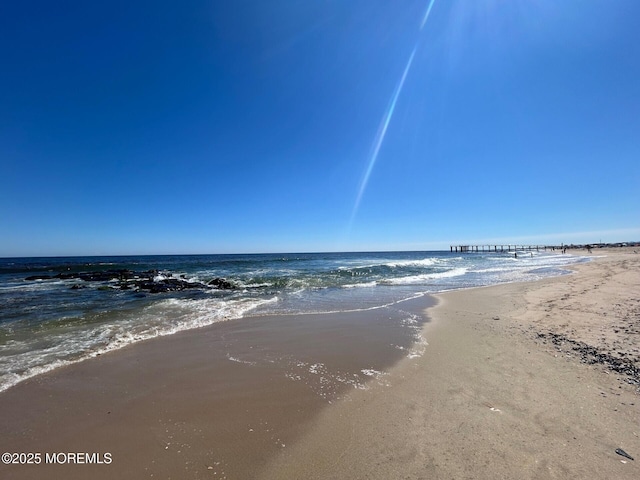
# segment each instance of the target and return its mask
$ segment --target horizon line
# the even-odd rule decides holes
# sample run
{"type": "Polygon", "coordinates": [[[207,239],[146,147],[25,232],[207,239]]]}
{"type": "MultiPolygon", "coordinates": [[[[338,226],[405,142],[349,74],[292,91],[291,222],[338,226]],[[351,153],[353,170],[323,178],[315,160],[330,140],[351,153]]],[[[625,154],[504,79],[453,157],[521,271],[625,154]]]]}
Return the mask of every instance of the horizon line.
{"type": "MultiPolygon", "coordinates": [[[[33,255],[0,255],[0,259],[37,258],[76,258],[99,257],[144,257],[178,256],[247,255],[299,255],[345,253],[402,253],[425,252],[442,252],[451,253],[446,248],[426,249],[419,249],[372,249],[308,251],[284,251],[262,252],[208,253],[130,253],[120,254],[116,253],[102,254],[55,254],[33,255]]],[[[604,242],[566,243],[562,242],[558,243],[499,242],[481,242],[451,243],[448,248],[464,246],[489,246],[493,245],[504,246],[520,246],[557,247],[560,245],[567,247],[583,247],[587,245],[594,245],[615,246],[623,244],[640,244],[640,240],[628,240],[624,241],[604,242]]]]}

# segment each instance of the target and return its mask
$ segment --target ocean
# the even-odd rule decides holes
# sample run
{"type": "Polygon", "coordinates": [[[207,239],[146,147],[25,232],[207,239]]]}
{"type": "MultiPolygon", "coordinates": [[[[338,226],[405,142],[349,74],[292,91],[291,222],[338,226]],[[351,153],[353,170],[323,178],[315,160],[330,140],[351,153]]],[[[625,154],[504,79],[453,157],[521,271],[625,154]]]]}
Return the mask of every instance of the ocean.
{"type": "Polygon", "coordinates": [[[431,293],[509,282],[527,281],[569,273],[566,266],[589,260],[585,257],[541,251],[519,252],[517,259],[512,253],[485,253],[413,252],[142,256],[96,257],[14,258],[0,259],[0,392],[27,378],[144,340],[225,321],[248,322],[265,315],[297,315],[374,310],[431,293]]]}

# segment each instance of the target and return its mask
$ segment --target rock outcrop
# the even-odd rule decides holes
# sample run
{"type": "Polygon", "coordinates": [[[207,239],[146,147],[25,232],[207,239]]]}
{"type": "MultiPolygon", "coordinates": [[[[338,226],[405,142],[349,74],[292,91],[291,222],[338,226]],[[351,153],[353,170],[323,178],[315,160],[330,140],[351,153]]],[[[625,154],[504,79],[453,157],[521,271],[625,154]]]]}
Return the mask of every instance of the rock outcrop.
{"type": "MultiPolygon", "coordinates": [[[[170,273],[151,270],[140,272],[123,269],[112,270],[85,272],[67,272],[54,275],[37,275],[26,277],[26,281],[52,280],[56,279],[61,280],[76,279],[88,282],[113,282],[112,289],[142,291],[152,293],[158,293],[196,289],[207,290],[212,289],[229,290],[237,288],[233,283],[223,278],[215,278],[206,283],[188,280],[184,274],[177,277],[170,273]]],[[[81,284],[75,284],[70,288],[75,289],[82,288],[81,284]]]]}

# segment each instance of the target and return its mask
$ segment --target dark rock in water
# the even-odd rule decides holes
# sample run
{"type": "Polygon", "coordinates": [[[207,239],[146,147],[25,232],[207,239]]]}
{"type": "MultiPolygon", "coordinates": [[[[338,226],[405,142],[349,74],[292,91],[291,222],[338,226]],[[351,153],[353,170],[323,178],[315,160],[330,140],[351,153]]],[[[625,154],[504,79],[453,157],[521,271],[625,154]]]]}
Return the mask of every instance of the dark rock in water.
{"type": "Polygon", "coordinates": [[[75,284],[71,287],[69,288],[72,290],[77,290],[87,288],[83,285],[77,284],[75,284]]]}
{"type": "Polygon", "coordinates": [[[233,289],[237,288],[234,284],[225,279],[221,278],[215,278],[208,282],[208,286],[212,286],[219,289],[233,289]]]}
{"type": "Polygon", "coordinates": [[[24,279],[27,281],[33,281],[42,280],[46,280],[54,278],[53,276],[49,275],[33,275],[35,276],[31,276],[24,279]]]}
{"type": "MultiPolygon", "coordinates": [[[[116,282],[109,285],[101,285],[98,290],[129,290],[142,291],[150,293],[161,293],[179,291],[190,289],[208,290],[212,288],[223,289],[233,289],[237,287],[231,282],[221,278],[215,278],[207,284],[187,280],[186,275],[175,277],[169,273],[162,273],[158,270],[151,270],[139,272],[124,269],[112,270],[85,272],[70,272],[60,273],[54,276],[48,275],[37,275],[26,278],[27,281],[59,279],[75,279],[87,282],[116,282]]],[[[72,289],[85,288],[80,284],[75,284],[72,289]]]]}
{"type": "Polygon", "coordinates": [[[120,281],[133,278],[135,272],[128,270],[120,269],[122,270],[110,270],[95,272],[85,272],[66,274],[60,274],[71,278],[79,278],[86,281],[101,281],[120,280],[120,281]]]}
{"type": "MultiPolygon", "coordinates": [[[[54,276],[48,275],[38,275],[27,277],[25,281],[56,279],[61,279],[65,280],[70,279],[80,279],[86,281],[109,281],[114,279],[121,280],[132,278],[136,273],[129,270],[105,270],[107,271],[84,272],[76,272],[60,273],[54,276]]],[[[147,274],[151,272],[143,272],[147,274]]]]}

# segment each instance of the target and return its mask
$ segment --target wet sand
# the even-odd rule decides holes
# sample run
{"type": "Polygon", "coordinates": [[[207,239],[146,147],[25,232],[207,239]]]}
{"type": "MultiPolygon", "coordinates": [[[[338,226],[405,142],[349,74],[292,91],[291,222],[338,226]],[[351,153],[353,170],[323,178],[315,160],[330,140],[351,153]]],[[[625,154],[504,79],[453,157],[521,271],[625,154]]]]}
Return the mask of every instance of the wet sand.
{"type": "Polygon", "coordinates": [[[324,411],[311,430],[292,448],[280,454],[262,478],[313,478],[494,479],[498,478],[565,479],[640,479],[640,401],[637,378],[611,370],[606,362],[589,364],[580,352],[552,342],[544,335],[554,331],[594,347],[602,356],[624,358],[627,365],[639,364],[640,256],[629,250],[616,250],[577,267],[575,274],[529,283],[511,284],[438,294],[439,304],[428,312],[433,320],[422,331],[429,344],[423,357],[401,362],[387,375],[388,386],[376,386],[324,411]],[[635,462],[615,453],[618,447],[635,458],[635,462]]]}
{"type": "Polygon", "coordinates": [[[265,316],[232,321],[147,341],[28,380],[0,394],[0,452],[41,453],[40,464],[0,466],[0,478],[25,479],[50,479],[231,478],[257,478],[269,461],[291,445],[306,432],[320,412],[351,393],[385,381],[383,372],[399,360],[425,347],[416,341],[425,318],[418,315],[433,301],[425,297],[381,309],[337,314],[290,316],[265,316]],[[81,456],[82,465],[69,460],[68,453],[95,454],[102,464],[87,464],[86,454],[81,456]],[[63,464],[48,463],[45,455],[58,453],[63,464]]]}

